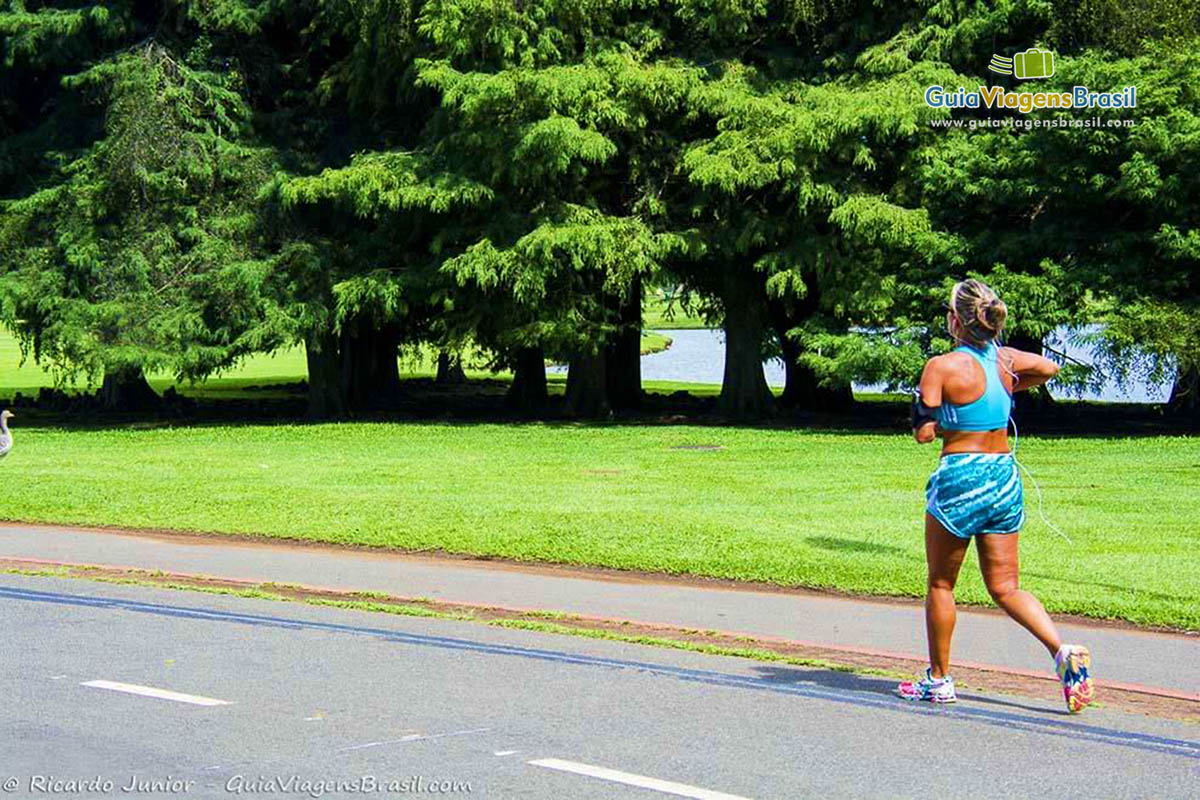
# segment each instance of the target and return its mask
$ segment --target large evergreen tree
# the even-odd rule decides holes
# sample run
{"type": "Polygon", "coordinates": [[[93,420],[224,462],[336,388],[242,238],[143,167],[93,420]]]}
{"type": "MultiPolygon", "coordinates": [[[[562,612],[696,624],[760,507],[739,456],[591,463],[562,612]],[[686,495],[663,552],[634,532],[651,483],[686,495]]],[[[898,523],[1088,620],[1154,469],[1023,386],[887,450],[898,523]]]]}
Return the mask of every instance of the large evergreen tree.
{"type": "Polygon", "coordinates": [[[254,145],[240,74],[227,55],[233,46],[223,26],[187,5],[115,3],[93,6],[46,4],[34,9],[15,1],[0,17],[6,61],[24,79],[6,93],[8,135],[0,163],[13,174],[13,192],[0,209],[0,313],[31,355],[66,377],[81,372],[104,377],[102,396],[108,408],[151,406],[157,399],[143,378],[148,369],[168,369],[183,377],[202,377],[275,342],[274,318],[261,290],[269,270],[258,245],[254,195],[270,171],[270,155],[254,145]]]}

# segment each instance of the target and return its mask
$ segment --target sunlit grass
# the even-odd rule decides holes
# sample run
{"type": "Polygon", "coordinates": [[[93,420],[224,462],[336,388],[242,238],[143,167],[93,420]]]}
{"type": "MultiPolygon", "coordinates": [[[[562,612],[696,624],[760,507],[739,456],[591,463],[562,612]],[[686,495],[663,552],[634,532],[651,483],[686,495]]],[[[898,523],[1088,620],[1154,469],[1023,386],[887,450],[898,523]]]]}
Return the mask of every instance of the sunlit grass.
{"type": "MultiPolygon", "coordinates": [[[[16,446],[2,464],[7,479],[3,515],[7,519],[229,532],[742,579],[878,594],[919,596],[923,591],[922,489],[937,454],[903,436],[677,426],[472,425],[355,423],[349,424],[84,430],[18,427],[16,446]],[[722,449],[679,449],[708,444],[722,449]]],[[[1200,447],[1192,438],[1028,439],[1022,442],[1022,459],[1042,483],[1048,516],[1073,539],[1069,545],[1039,521],[1033,489],[1027,484],[1030,521],[1021,536],[1023,583],[1054,610],[1200,630],[1200,447]]],[[[965,602],[989,602],[971,557],[958,594],[965,602]]]]}

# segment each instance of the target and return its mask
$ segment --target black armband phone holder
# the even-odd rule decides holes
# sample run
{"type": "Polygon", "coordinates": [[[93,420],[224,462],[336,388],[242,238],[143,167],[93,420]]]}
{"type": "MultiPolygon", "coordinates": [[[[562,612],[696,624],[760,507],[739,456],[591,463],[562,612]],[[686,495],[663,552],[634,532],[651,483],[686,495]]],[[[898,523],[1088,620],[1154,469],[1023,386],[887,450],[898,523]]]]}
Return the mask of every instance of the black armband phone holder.
{"type": "Polygon", "coordinates": [[[925,405],[922,399],[920,392],[914,392],[913,396],[911,413],[912,427],[915,430],[930,422],[936,422],[936,409],[925,405]]]}

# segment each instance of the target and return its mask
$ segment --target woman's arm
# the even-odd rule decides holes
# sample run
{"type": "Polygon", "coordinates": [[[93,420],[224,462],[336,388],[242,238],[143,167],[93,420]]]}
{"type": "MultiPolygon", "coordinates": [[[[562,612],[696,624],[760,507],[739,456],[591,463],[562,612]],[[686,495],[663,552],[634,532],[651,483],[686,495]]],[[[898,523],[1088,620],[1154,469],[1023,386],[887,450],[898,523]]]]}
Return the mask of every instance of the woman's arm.
{"type": "MultiPolygon", "coordinates": [[[[927,361],[919,383],[919,402],[929,409],[935,409],[941,406],[942,398],[943,378],[940,359],[936,357],[927,361]]],[[[914,437],[917,442],[923,444],[931,442],[937,437],[937,426],[936,421],[927,421],[914,428],[914,437]]]]}
{"type": "Polygon", "coordinates": [[[1042,385],[1052,379],[1060,371],[1060,366],[1053,361],[1042,356],[1008,347],[1004,347],[1000,353],[998,358],[1003,359],[1002,364],[1006,366],[1016,378],[1016,382],[1012,390],[1014,393],[1042,385]]]}

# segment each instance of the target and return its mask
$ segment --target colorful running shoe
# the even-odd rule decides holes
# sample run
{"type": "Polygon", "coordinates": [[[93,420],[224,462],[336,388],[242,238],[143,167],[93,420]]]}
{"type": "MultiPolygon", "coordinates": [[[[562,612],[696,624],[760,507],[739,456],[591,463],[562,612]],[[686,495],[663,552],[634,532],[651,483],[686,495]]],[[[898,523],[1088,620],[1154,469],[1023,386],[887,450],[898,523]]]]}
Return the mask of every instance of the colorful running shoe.
{"type": "Polygon", "coordinates": [[[1081,646],[1063,644],[1055,657],[1056,670],[1061,682],[1069,713],[1078,713],[1094,701],[1094,688],[1090,675],[1090,654],[1088,648],[1081,646]]]}
{"type": "Polygon", "coordinates": [[[904,681],[897,687],[897,693],[904,699],[916,701],[926,701],[936,703],[951,703],[956,702],[956,697],[953,678],[947,675],[940,679],[932,678],[931,669],[927,668],[925,676],[918,681],[904,681]]]}

